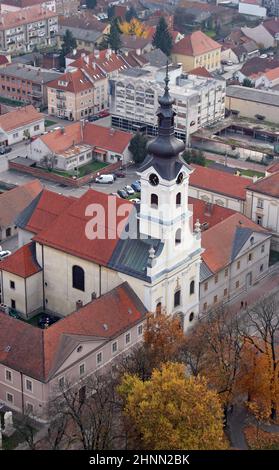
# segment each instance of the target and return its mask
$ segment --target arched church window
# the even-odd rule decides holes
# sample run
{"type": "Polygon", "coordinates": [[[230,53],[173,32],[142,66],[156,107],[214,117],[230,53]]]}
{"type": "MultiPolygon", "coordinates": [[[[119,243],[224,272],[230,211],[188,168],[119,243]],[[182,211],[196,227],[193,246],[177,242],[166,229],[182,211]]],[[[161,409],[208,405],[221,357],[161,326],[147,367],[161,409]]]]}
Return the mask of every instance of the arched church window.
{"type": "Polygon", "coordinates": [[[158,315],[162,313],[162,303],[160,302],[158,302],[156,306],[156,315],[158,315]]]}
{"type": "Polygon", "coordinates": [[[176,198],[176,206],[180,206],[181,204],[181,193],[179,193],[181,192],[177,193],[176,198]]]}
{"type": "Polygon", "coordinates": [[[189,322],[192,322],[194,318],[194,312],[191,312],[189,318],[189,322]]]}
{"type": "Polygon", "coordinates": [[[178,229],[177,230],[175,234],[175,245],[177,245],[181,243],[181,230],[180,228],[178,229]]]}
{"type": "Polygon", "coordinates": [[[85,274],[83,268],[80,267],[75,265],[72,269],[72,282],[73,288],[83,291],[85,290],[85,274]]]}
{"type": "Polygon", "coordinates": [[[174,293],[174,307],[176,307],[180,305],[181,303],[181,292],[182,291],[178,290],[174,293]]]}
{"type": "Polygon", "coordinates": [[[158,195],[153,193],[151,195],[151,207],[156,208],[158,208],[158,195]]]}
{"type": "Polygon", "coordinates": [[[193,279],[190,284],[190,295],[194,294],[195,290],[195,282],[193,279]]]}

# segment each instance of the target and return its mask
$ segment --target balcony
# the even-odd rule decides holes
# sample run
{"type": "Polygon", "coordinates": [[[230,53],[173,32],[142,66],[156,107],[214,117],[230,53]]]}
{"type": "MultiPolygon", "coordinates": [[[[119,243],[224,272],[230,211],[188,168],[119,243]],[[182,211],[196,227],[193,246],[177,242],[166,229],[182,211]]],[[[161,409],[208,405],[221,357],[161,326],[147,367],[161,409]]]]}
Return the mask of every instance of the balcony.
{"type": "Polygon", "coordinates": [[[61,103],[57,102],[57,109],[66,109],[66,104],[65,103],[61,103]]]}
{"type": "Polygon", "coordinates": [[[63,94],[61,94],[57,93],[56,96],[57,101],[58,100],[65,101],[66,100],[66,96],[63,94]]]}

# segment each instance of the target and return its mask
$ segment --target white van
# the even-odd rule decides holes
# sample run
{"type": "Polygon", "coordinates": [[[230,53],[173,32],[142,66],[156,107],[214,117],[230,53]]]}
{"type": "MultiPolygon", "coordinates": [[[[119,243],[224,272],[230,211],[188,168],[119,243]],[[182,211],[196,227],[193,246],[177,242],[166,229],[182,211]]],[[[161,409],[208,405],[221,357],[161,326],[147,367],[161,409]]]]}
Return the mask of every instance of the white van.
{"type": "Polygon", "coordinates": [[[100,177],[96,177],[95,181],[96,183],[111,184],[114,182],[114,175],[109,174],[106,174],[102,175],[98,176],[100,177]]]}

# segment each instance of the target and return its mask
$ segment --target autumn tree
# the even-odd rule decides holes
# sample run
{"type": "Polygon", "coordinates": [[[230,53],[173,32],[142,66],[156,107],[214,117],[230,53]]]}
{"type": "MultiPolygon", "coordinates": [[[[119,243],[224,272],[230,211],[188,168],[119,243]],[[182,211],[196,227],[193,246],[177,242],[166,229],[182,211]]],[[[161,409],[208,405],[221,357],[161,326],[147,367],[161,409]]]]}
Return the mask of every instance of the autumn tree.
{"type": "Polygon", "coordinates": [[[278,340],[279,318],[279,305],[276,293],[271,295],[264,297],[247,311],[244,315],[239,316],[239,331],[244,343],[247,344],[246,351],[249,345],[250,363],[251,367],[247,368],[246,374],[248,386],[247,389],[254,397],[258,397],[258,401],[265,401],[267,406],[269,407],[271,419],[276,420],[278,407],[279,395],[279,381],[278,377],[279,371],[279,345],[278,340]],[[257,383],[254,378],[257,378],[257,383]]]}
{"type": "Polygon", "coordinates": [[[187,377],[184,365],[177,363],[162,364],[162,368],[153,370],[150,380],[144,381],[134,375],[125,374],[117,391],[124,400],[124,410],[141,438],[143,448],[147,450],[160,450],[164,449],[175,450],[191,449],[193,450],[222,449],[226,447],[223,434],[222,409],[218,396],[214,391],[208,389],[205,379],[198,377],[187,377]]]}
{"type": "Polygon", "coordinates": [[[169,57],[171,53],[173,45],[173,42],[172,37],[168,29],[168,27],[166,21],[164,17],[161,17],[157,25],[155,33],[153,39],[153,46],[159,49],[169,57]]]}
{"type": "Polygon", "coordinates": [[[139,37],[146,37],[146,30],[143,24],[136,18],[132,18],[129,22],[125,21],[121,23],[120,24],[119,26],[122,33],[128,35],[133,35],[139,37]]]}

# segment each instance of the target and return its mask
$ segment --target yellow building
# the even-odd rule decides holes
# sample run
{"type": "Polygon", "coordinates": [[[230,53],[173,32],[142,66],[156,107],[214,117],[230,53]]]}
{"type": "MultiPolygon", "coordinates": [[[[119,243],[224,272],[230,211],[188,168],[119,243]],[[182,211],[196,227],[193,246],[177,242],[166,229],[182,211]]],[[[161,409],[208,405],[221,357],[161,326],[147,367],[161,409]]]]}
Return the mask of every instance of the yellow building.
{"type": "Polygon", "coordinates": [[[186,36],[174,45],[172,53],[172,61],[175,63],[182,63],[183,69],[186,73],[193,69],[201,66],[205,67],[208,71],[212,71],[220,69],[221,63],[221,45],[209,37],[201,31],[196,31],[186,36]]]}

